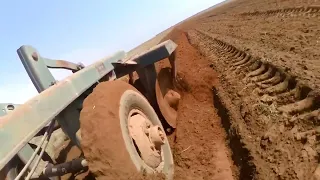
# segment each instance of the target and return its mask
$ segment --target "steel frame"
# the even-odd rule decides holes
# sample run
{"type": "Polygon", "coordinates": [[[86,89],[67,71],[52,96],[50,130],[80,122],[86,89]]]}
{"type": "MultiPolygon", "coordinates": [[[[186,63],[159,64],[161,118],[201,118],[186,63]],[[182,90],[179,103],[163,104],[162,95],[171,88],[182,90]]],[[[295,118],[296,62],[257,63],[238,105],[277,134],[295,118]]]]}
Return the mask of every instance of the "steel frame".
{"type": "MultiPolygon", "coordinates": [[[[0,118],[0,140],[1,144],[0,157],[0,170],[17,154],[21,154],[31,139],[54,119],[57,121],[62,129],[76,145],[80,148],[80,138],[76,135],[79,128],[79,117],[82,103],[85,98],[100,81],[111,81],[136,71],[140,74],[144,74],[148,71],[154,71],[154,63],[170,56],[177,46],[173,41],[168,40],[140,54],[130,57],[126,57],[126,53],[122,51],[116,53],[108,57],[98,61],[86,67],[81,64],[76,64],[62,60],[54,60],[42,57],[34,47],[25,45],[19,48],[17,52],[28,74],[39,93],[40,94],[30,99],[22,105],[16,106],[12,112],[3,114],[0,118]],[[61,81],[57,82],[49,70],[49,68],[59,68],[71,70],[75,73],[67,77],[61,81]]],[[[153,83],[148,77],[142,77],[146,89],[150,89],[153,83]]],[[[24,159],[30,157],[30,152],[25,154],[24,159]]]]}

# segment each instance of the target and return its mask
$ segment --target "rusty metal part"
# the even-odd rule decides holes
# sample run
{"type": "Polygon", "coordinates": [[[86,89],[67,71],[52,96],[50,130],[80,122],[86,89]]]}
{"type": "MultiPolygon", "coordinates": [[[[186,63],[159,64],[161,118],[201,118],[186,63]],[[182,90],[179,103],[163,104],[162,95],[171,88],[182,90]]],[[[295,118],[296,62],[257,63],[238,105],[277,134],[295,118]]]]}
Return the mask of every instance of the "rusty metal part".
{"type": "Polygon", "coordinates": [[[181,98],[180,94],[172,89],[174,89],[172,74],[170,71],[170,68],[162,68],[157,75],[156,83],[155,88],[156,97],[159,108],[163,116],[167,122],[172,128],[176,128],[176,120],[178,115],[177,111],[178,109],[178,105],[181,98]]]}
{"type": "Polygon", "coordinates": [[[57,69],[63,69],[72,70],[70,71],[74,72],[78,71],[84,68],[84,65],[80,63],[77,64],[75,63],[64,60],[56,60],[45,58],[43,58],[45,64],[48,68],[57,69]]]}

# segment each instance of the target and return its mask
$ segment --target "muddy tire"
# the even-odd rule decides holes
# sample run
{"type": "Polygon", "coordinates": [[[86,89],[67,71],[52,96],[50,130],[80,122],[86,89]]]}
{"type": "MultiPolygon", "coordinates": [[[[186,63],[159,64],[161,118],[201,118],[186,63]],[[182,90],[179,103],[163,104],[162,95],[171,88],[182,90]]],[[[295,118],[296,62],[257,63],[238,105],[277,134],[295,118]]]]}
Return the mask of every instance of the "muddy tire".
{"type": "MultiPolygon", "coordinates": [[[[114,81],[108,82],[100,83],[94,90],[85,100],[83,104],[83,108],[80,115],[81,141],[81,146],[88,163],[90,171],[98,178],[107,179],[136,179],[141,177],[142,172],[148,172],[145,174],[153,174],[154,170],[143,161],[140,155],[137,147],[130,135],[128,127],[128,121],[131,110],[136,109],[142,112],[150,120],[153,125],[158,125],[164,131],[160,121],[152,107],[140,92],[132,86],[122,81],[114,81]]],[[[164,174],[167,179],[172,179],[173,173],[173,158],[167,138],[165,137],[165,143],[162,147],[164,165],[160,174],[164,174]]]]}

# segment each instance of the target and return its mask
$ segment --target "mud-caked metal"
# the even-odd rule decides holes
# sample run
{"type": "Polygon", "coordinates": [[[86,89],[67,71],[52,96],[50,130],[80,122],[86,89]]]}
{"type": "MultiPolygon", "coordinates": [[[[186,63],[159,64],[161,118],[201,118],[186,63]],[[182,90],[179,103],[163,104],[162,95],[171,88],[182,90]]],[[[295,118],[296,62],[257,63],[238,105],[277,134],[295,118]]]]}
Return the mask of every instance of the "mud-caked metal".
{"type": "MultiPolygon", "coordinates": [[[[18,106],[4,105],[1,108],[5,107],[13,110],[9,113],[3,111],[0,118],[0,140],[1,144],[0,155],[0,171],[4,168],[9,161],[17,155],[22,159],[30,159],[35,150],[32,149],[22,157],[21,153],[25,149],[35,136],[39,132],[44,129],[52,129],[46,133],[47,141],[50,137],[52,132],[56,126],[52,120],[56,121],[58,125],[69,138],[75,144],[80,148],[79,129],[79,116],[83,101],[86,97],[99,82],[106,81],[111,81],[136,71],[142,72],[147,67],[148,71],[152,70],[155,62],[169,57],[173,52],[177,46],[172,40],[167,40],[140,54],[128,58],[125,52],[121,51],[85,67],[81,64],[77,64],[62,60],[55,60],[42,57],[38,51],[31,46],[21,46],[17,51],[22,63],[39,94],[26,102],[18,106]],[[54,77],[49,70],[49,68],[58,68],[72,70],[73,74],[60,81],[56,81],[54,77]]],[[[147,80],[143,84],[145,88],[152,87],[147,80]]],[[[41,157],[40,162],[36,162],[36,166],[42,162],[41,157]]],[[[38,157],[32,157],[34,160],[38,157]]],[[[34,165],[29,163],[30,167],[34,165]]],[[[23,160],[26,165],[28,163],[23,160]]]]}

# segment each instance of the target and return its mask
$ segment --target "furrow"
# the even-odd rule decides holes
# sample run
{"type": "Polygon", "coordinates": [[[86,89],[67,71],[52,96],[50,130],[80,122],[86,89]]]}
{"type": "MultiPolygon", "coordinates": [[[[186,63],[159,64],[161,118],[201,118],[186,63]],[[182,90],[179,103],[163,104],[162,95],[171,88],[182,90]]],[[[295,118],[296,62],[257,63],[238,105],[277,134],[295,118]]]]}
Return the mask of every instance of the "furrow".
{"type": "Polygon", "coordinates": [[[292,8],[278,9],[265,11],[261,11],[249,12],[241,13],[240,16],[269,16],[288,17],[296,17],[300,16],[315,17],[320,17],[320,6],[310,6],[306,7],[296,7],[292,8]]]}
{"type": "MultiPolygon", "coordinates": [[[[290,75],[283,70],[272,65],[272,64],[262,61],[261,58],[254,58],[249,54],[238,49],[233,46],[226,43],[216,38],[213,38],[212,41],[214,45],[213,46],[218,50],[215,52],[219,52],[222,54],[216,54],[223,59],[227,59],[225,62],[231,67],[227,70],[237,74],[246,73],[246,77],[242,81],[246,83],[251,82],[256,82],[257,90],[258,94],[262,95],[266,94],[271,96],[278,96],[282,98],[275,97],[270,99],[276,102],[278,99],[281,104],[281,99],[283,99],[283,96],[291,96],[291,95],[297,84],[296,80],[290,75]]],[[[291,114],[300,113],[308,110],[316,104],[316,99],[312,98],[306,98],[299,101],[293,102],[289,104],[283,105],[277,109],[281,112],[291,114]]],[[[203,37],[208,35],[202,34],[203,37]]]]}

